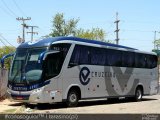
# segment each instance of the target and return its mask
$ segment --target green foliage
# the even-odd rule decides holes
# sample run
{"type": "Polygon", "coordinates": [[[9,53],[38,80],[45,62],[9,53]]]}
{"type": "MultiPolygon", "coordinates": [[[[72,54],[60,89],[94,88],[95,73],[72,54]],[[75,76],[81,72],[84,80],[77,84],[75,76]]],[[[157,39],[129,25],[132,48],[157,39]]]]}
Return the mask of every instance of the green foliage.
{"type": "Polygon", "coordinates": [[[154,49],[151,51],[154,52],[157,54],[158,58],[158,65],[160,65],[160,50],[154,49]]]}
{"type": "Polygon", "coordinates": [[[67,22],[64,18],[64,14],[62,13],[57,13],[53,18],[53,26],[52,33],[49,35],[53,37],[60,36],[66,36],[74,34],[72,35],[74,35],[76,31],[77,24],[79,20],[80,19],[73,19],[75,18],[69,19],[67,22]]]}
{"type": "Polygon", "coordinates": [[[81,28],[82,29],[77,30],[76,34],[74,35],[77,37],[89,39],[93,40],[97,40],[109,43],[115,43],[113,41],[109,40],[105,40],[106,34],[104,30],[99,28],[92,28],[90,31],[89,29],[85,30],[81,28]]]}
{"type": "Polygon", "coordinates": [[[156,49],[159,49],[160,43],[160,39],[154,41],[154,46],[155,44],[156,49]]]}
{"type": "Polygon", "coordinates": [[[97,28],[92,28],[91,30],[87,29],[89,30],[85,30],[81,28],[82,29],[77,30],[75,36],[77,37],[89,39],[94,40],[95,39],[96,40],[105,41],[105,31],[103,29],[97,28]]]}
{"type": "Polygon", "coordinates": [[[154,49],[151,51],[154,52],[159,56],[160,56],[160,50],[154,49]]]}
{"type": "Polygon", "coordinates": [[[98,40],[110,43],[114,43],[113,41],[107,40],[107,41],[105,40],[106,34],[104,30],[100,28],[96,28],[88,29],[87,30],[80,28],[81,29],[77,29],[77,25],[79,21],[79,19],[74,19],[74,18],[67,20],[65,20],[64,15],[63,13],[57,13],[53,18],[52,22],[53,24],[52,28],[53,27],[52,31],[49,36],[53,37],[60,36],[67,36],[72,35],[76,37],[84,38],[94,40],[98,40]]]}
{"type": "MultiPolygon", "coordinates": [[[[9,46],[5,46],[5,47],[0,48],[0,58],[4,57],[3,56],[8,54],[11,53],[15,52],[15,49],[17,48],[9,46]]],[[[10,64],[12,59],[11,57],[6,59],[5,60],[5,68],[9,69],[10,68],[10,64]]]]}

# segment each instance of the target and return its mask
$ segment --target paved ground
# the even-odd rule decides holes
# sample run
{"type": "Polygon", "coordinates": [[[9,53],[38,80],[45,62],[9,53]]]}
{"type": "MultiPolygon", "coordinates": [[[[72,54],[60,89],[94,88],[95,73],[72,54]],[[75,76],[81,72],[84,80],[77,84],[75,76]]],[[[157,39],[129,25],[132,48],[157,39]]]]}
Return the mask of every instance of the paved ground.
{"type": "Polygon", "coordinates": [[[140,102],[135,102],[123,99],[118,101],[112,102],[107,102],[106,100],[92,101],[81,102],[78,107],[74,108],[65,108],[63,104],[52,105],[48,105],[40,107],[38,108],[41,110],[37,110],[34,112],[38,113],[42,113],[46,112],[53,113],[160,113],[160,95],[156,95],[154,96],[146,97],[140,102]]]}
{"type": "Polygon", "coordinates": [[[110,102],[106,100],[90,101],[80,102],[78,106],[79,107],[72,108],[68,108],[63,104],[55,104],[49,105],[51,104],[46,104],[42,106],[34,106],[34,105],[27,108],[21,103],[9,102],[11,101],[6,100],[0,103],[0,113],[159,113],[160,115],[160,94],[157,95],[144,97],[142,101],[140,102],[134,102],[129,100],[123,99],[114,102],[110,102]]]}

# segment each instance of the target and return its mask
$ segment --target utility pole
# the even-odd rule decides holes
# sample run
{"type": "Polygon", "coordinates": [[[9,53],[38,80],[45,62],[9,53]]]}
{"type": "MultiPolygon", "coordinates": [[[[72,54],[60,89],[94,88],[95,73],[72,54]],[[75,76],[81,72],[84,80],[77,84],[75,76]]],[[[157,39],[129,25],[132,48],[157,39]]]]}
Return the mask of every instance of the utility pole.
{"type": "Polygon", "coordinates": [[[27,20],[31,20],[31,17],[23,18],[22,16],[21,18],[19,17],[17,18],[16,19],[16,20],[21,21],[22,21],[22,43],[26,42],[25,41],[25,28],[27,28],[27,26],[25,22],[27,20]]]}
{"type": "Polygon", "coordinates": [[[119,19],[118,21],[118,11],[116,14],[116,21],[114,22],[116,25],[116,30],[113,32],[116,32],[116,40],[115,38],[116,41],[117,46],[119,43],[119,30],[121,30],[117,27],[120,27],[118,25],[120,21],[119,19]]]}
{"type": "Polygon", "coordinates": [[[31,41],[33,41],[33,36],[34,34],[38,34],[38,32],[34,32],[33,30],[34,28],[38,28],[38,26],[28,26],[26,27],[31,27],[31,32],[26,32],[31,34],[31,41]]]}

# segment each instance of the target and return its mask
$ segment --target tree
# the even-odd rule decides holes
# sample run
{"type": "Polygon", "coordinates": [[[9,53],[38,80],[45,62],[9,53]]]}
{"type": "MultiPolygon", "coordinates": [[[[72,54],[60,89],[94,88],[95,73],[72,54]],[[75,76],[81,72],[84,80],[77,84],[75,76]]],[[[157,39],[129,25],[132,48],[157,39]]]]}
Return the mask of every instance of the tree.
{"type": "Polygon", "coordinates": [[[90,31],[89,29],[85,30],[81,28],[82,29],[77,30],[75,36],[78,37],[89,39],[95,40],[94,39],[96,40],[105,41],[105,31],[103,29],[97,28],[92,28],[90,31]]]}
{"type": "Polygon", "coordinates": [[[53,26],[52,32],[48,35],[52,37],[61,36],[67,36],[72,35],[76,37],[84,38],[94,40],[98,40],[111,43],[115,43],[113,41],[109,40],[105,40],[106,34],[104,30],[100,28],[96,28],[88,29],[87,30],[80,28],[81,29],[77,29],[77,25],[79,21],[79,19],[74,19],[74,18],[67,20],[65,20],[64,15],[63,13],[57,13],[53,18],[52,22],[53,24],[52,28],[53,26]]]}
{"type": "MultiPolygon", "coordinates": [[[[0,49],[1,53],[0,51],[0,58],[1,58],[5,55],[15,52],[15,49],[17,48],[9,46],[5,46],[1,48],[0,49]]],[[[9,69],[10,67],[10,65],[12,58],[7,58],[5,61],[5,68],[9,69]]]]}
{"type": "Polygon", "coordinates": [[[158,39],[154,41],[154,44],[156,48],[154,49],[159,49],[160,45],[160,39],[158,39]]]}
{"type": "Polygon", "coordinates": [[[52,33],[49,35],[53,37],[60,36],[68,36],[73,34],[74,35],[76,31],[77,24],[79,20],[80,19],[75,19],[73,18],[68,20],[68,21],[64,19],[64,14],[62,13],[57,13],[53,18],[53,26],[52,33]]]}

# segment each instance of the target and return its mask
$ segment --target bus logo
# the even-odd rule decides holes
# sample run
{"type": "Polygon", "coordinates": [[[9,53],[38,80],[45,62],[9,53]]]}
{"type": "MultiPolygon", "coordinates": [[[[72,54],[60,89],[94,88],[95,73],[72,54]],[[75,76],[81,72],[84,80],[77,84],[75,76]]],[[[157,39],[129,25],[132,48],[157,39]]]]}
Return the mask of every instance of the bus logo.
{"type": "Polygon", "coordinates": [[[28,45],[32,45],[37,43],[39,41],[31,41],[33,42],[28,42],[28,45]]]}
{"type": "Polygon", "coordinates": [[[79,78],[82,85],[87,85],[88,84],[90,80],[89,75],[90,75],[90,71],[87,67],[83,67],[80,71],[79,78]]]}

